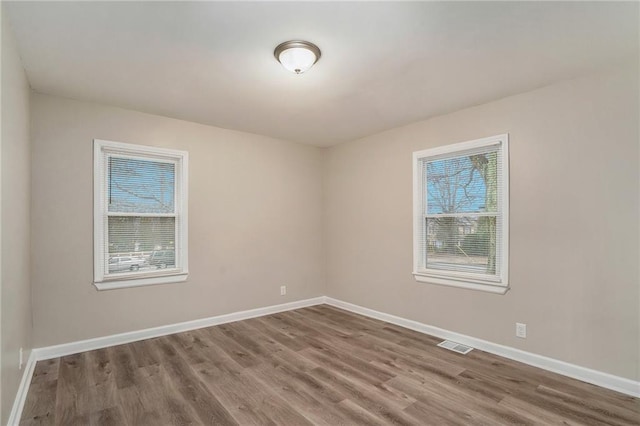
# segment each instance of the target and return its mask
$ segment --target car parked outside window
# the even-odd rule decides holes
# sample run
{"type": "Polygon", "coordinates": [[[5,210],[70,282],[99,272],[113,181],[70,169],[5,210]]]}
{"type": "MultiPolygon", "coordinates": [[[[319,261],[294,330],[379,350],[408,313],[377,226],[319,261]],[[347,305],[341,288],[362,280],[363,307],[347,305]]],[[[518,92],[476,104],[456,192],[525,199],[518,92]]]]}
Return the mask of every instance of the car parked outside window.
{"type": "Polygon", "coordinates": [[[175,250],[161,250],[157,251],[153,251],[150,257],[149,264],[158,268],[162,269],[171,266],[171,267],[175,266],[175,250]]]}
{"type": "Polygon", "coordinates": [[[110,257],[109,260],[109,273],[119,272],[126,271],[137,271],[144,262],[144,259],[140,258],[128,257],[110,257]]]}

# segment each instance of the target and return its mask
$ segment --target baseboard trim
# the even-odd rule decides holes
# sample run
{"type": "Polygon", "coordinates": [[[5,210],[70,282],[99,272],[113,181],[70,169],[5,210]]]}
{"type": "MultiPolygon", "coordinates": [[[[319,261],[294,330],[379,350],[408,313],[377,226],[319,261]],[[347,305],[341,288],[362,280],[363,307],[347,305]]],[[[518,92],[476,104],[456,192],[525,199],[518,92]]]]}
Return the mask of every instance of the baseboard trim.
{"type": "Polygon", "coordinates": [[[624,378],[551,358],[483,340],[422,323],[360,306],[329,297],[325,297],[326,304],[359,314],[440,338],[454,341],[500,356],[579,380],[636,397],[640,397],[640,382],[624,378]]]}
{"type": "Polygon", "coordinates": [[[616,376],[540,355],[501,345],[382,312],[325,296],[232,313],[168,325],[58,345],[33,349],[29,356],[8,421],[8,426],[15,426],[19,424],[36,363],[39,361],[161,336],[253,318],[321,304],[326,304],[369,317],[401,326],[416,331],[445,339],[452,340],[494,354],[612,390],[636,397],[640,397],[640,382],[616,376]]]}
{"type": "Polygon", "coordinates": [[[35,351],[33,349],[30,353],[26,363],[13,406],[9,416],[7,426],[18,426],[20,421],[21,414],[23,409],[37,360],[35,351]]]}
{"type": "Polygon", "coordinates": [[[236,312],[190,321],[173,324],[90,339],[34,349],[38,361],[60,357],[73,354],[157,337],[233,322],[316,305],[323,304],[325,300],[324,296],[314,298],[265,307],[236,312]]]}
{"type": "Polygon", "coordinates": [[[248,319],[325,303],[325,296],[319,297],[253,309],[226,314],[195,320],[107,336],[46,347],[34,348],[30,353],[14,403],[8,421],[8,426],[15,426],[19,424],[36,363],[40,361],[78,353],[172,334],[212,326],[248,319]]]}

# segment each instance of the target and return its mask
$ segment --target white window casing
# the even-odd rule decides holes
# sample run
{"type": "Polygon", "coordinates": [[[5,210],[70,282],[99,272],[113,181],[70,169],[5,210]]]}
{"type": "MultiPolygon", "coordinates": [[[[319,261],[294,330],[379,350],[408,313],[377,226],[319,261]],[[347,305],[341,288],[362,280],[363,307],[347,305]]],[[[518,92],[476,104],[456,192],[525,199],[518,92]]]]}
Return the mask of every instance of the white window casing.
{"type": "Polygon", "coordinates": [[[504,294],[509,290],[508,273],[509,257],[509,173],[508,134],[491,137],[413,152],[413,201],[414,213],[413,234],[414,248],[413,275],[417,281],[504,294]]]}
{"type": "Polygon", "coordinates": [[[186,281],[188,274],[188,154],[184,151],[94,139],[94,284],[98,290],[105,290],[186,281]]]}

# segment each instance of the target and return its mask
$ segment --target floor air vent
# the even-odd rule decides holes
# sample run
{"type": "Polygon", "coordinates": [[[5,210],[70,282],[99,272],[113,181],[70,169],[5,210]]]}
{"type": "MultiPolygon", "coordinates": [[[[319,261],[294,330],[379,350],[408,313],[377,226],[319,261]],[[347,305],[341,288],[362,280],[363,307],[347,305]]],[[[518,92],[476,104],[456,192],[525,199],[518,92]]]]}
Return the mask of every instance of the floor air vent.
{"type": "Polygon", "coordinates": [[[474,348],[454,342],[447,340],[445,340],[437,345],[437,346],[456,352],[464,355],[470,352],[474,348]]]}

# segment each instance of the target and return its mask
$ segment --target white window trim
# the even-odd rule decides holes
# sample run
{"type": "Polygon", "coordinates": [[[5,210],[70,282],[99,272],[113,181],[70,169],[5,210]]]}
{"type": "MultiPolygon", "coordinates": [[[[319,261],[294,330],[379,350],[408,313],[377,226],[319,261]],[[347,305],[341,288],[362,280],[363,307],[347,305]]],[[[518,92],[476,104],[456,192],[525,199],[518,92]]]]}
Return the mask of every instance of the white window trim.
{"type": "Polygon", "coordinates": [[[415,281],[482,291],[499,294],[505,294],[509,289],[508,271],[509,261],[509,165],[508,134],[503,134],[490,137],[413,152],[413,204],[414,212],[413,235],[413,273],[415,281]],[[421,267],[423,252],[420,242],[420,236],[424,228],[423,208],[422,199],[424,195],[422,162],[423,158],[437,159],[439,156],[446,157],[452,154],[488,147],[495,145],[501,146],[502,154],[501,158],[503,175],[501,188],[502,200],[500,213],[502,220],[502,240],[500,245],[501,275],[494,277],[479,277],[475,274],[450,271],[440,271],[421,267]]]}
{"type": "Polygon", "coordinates": [[[188,272],[188,152],[177,150],[94,139],[94,286],[99,290],[105,290],[181,282],[186,281],[188,272]],[[175,197],[176,215],[180,217],[178,233],[179,245],[182,249],[175,254],[180,256],[176,261],[176,268],[165,269],[146,273],[123,273],[116,276],[104,276],[104,266],[108,259],[104,249],[104,240],[107,234],[106,208],[105,191],[104,192],[106,174],[102,172],[105,167],[105,154],[107,153],[160,161],[165,160],[176,163],[176,188],[175,197]]]}

